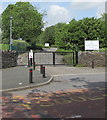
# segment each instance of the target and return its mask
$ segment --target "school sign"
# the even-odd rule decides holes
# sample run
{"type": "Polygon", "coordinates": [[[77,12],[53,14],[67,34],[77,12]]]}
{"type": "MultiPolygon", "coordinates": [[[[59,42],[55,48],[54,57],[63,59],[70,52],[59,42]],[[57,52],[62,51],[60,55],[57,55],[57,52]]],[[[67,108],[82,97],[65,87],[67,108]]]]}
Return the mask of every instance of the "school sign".
{"type": "Polygon", "coordinates": [[[85,40],[85,50],[99,50],[99,40],[85,40]]]}

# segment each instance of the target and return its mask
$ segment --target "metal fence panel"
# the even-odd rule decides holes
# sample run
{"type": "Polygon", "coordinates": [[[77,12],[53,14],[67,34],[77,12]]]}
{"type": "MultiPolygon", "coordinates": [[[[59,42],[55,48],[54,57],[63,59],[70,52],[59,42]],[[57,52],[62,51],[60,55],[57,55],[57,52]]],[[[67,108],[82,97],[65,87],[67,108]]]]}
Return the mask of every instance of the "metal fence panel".
{"type": "MultiPolygon", "coordinates": [[[[34,52],[34,56],[33,60],[35,63],[35,65],[42,65],[40,64],[45,65],[74,65],[75,59],[74,52],[49,52],[45,51],[43,52],[34,52]]],[[[17,65],[28,65],[28,52],[18,52],[18,56],[17,65]]]]}

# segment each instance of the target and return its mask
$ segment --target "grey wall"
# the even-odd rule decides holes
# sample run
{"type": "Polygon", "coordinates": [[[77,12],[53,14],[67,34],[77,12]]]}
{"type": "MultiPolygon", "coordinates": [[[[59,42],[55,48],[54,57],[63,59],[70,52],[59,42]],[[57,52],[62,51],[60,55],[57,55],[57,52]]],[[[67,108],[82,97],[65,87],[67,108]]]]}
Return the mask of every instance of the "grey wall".
{"type": "Polygon", "coordinates": [[[106,56],[105,53],[106,52],[91,52],[87,51],[89,52],[79,52],[78,55],[78,64],[89,66],[89,67],[92,66],[92,61],[94,61],[94,65],[98,67],[104,67],[106,65],[105,60],[106,57],[104,56],[106,56]]]}
{"type": "Polygon", "coordinates": [[[17,66],[17,53],[14,51],[1,51],[0,59],[0,63],[2,63],[0,66],[0,68],[6,68],[13,67],[17,66]]]}

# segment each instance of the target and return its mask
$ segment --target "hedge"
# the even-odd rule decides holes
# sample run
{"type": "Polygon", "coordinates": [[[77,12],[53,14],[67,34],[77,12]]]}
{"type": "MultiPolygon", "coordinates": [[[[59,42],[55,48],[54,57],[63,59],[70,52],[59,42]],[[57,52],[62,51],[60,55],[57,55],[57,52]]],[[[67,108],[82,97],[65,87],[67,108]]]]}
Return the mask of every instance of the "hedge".
{"type": "Polygon", "coordinates": [[[0,50],[9,50],[10,45],[8,44],[0,44],[0,50]]]}
{"type": "Polygon", "coordinates": [[[26,51],[28,46],[30,45],[25,41],[23,40],[14,40],[13,43],[13,48],[11,49],[18,51],[26,51]]]}

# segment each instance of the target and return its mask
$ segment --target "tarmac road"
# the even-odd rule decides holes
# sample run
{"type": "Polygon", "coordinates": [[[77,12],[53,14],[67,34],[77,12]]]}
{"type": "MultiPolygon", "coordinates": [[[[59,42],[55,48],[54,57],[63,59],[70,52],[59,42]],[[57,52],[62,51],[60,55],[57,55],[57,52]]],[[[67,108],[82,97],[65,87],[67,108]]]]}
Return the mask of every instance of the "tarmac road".
{"type": "Polygon", "coordinates": [[[105,75],[104,73],[100,73],[98,74],[87,74],[83,75],[85,74],[79,75],[73,75],[65,76],[67,75],[59,76],[61,75],[57,76],[54,76],[54,78],[53,82],[48,85],[47,85],[37,88],[38,90],[42,91],[51,92],[49,91],[53,92],[52,91],[64,90],[73,89],[71,90],[80,89],[91,88],[95,88],[100,86],[105,87],[105,75]]]}

